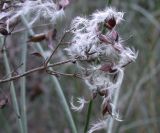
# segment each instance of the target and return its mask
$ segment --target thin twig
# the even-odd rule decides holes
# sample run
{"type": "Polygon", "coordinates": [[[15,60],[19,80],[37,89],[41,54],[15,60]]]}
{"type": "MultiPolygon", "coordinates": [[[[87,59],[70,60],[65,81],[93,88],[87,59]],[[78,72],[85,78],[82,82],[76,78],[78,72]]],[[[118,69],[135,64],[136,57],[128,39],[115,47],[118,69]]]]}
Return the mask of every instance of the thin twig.
{"type": "Polygon", "coordinates": [[[35,72],[44,70],[48,68],[53,67],[64,64],[71,62],[77,61],[74,59],[69,59],[69,60],[58,62],[59,63],[50,64],[47,66],[41,65],[43,66],[37,67],[35,68],[27,71],[21,74],[14,76],[11,77],[6,79],[0,80],[0,84],[15,80],[24,76],[26,76],[30,74],[35,72]]]}
{"type": "Polygon", "coordinates": [[[22,62],[20,65],[16,66],[16,68],[15,68],[11,71],[12,72],[8,74],[1,78],[3,79],[0,80],[4,79],[4,80],[8,78],[9,76],[15,74],[13,73],[17,73],[17,69],[21,67],[23,64],[22,62]]]}
{"type": "Polygon", "coordinates": [[[81,75],[80,74],[72,73],[64,73],[56,71],[46,70],[47,73],[53,75],[57,76],[62,75],[63,76],[74,77],[78,78],[83,79],[81,75]]]}
{"type": "Polygon", "coordinates": [[[45,66],[47,66],[53,56],[61,44],[61,43],[65,37],[67,33],[71,31],[72,30],[67,30],[69,31],[65,31],[59,42],[49,57],[46,61],[45,64],[45,66]]]}

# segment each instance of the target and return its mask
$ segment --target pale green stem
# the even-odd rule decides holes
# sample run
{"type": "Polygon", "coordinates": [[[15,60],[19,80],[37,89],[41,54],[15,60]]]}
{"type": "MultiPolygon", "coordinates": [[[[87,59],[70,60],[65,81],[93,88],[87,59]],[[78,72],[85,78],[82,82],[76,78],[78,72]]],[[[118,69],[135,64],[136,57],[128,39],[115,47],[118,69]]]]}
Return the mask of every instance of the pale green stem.
{"type": "MultiPolygon", "coordinates": [[[[55,89],[60,99],[61,104],[65,112],[66,116],[71,128],[73,133],[77,133],[77,131],[73,118],[68,105],[62,89],[59,83],[59,82],[55,76],[51,75],[51,79],[53,82],[55,86],[55,89]]],[[[24,24],[28,29],[30,35],[34,35],[34,33],[30,26],[29,26],[27,21],[25,17],[22,15],[21,18],[24,24]]],[[[36,47],[38,50],[43,56],[44,57],[45,57],[43,48],[41,46],[38,42],[36,46],[36,47]]],[[[52,68],[49,69],[52,70],[52,68]]]]}
{"type": "MultiPolygon", "coordinates": [[[[0,112],[0,119],[2,124],[4,124],[4,128],[7,130],[4,132],[9,133],[13,133],[11,131],[11,127],[8,123],[7,119],[1,109],[0,112]]],[[[1,126],[2,126],[2,125],[1,124],[1,126]]]]}
{"type": "Polygon", "coordinates": [[[110,5],[112,1],[113,0],[107,0],[107,6],[111,6],[110,5]]]}
{"type": "MultiPolygon", "coordinates": [[[[24,133],[25,133],[29,132],[27,130],[27,116],[26,101],[26,77],[24,76],[25,77],[21,77],[20,82],[21,97],[21,113],[23,125],[24,133]]],[[[23,45],[22,48],[22,58],[21,60],[23,61],[21,61],[23,64],[21,68],[22,73],[24,73],[26,70],[26,63],[27,49],[27,44],[25,43],[21,44],[23,45]]],[[[24,36],[26,37],[26,33],[24,36]]]]}
{"type": "MultiPolygon", "coordinates": [[[[119,84],[114,93],[115,94],[114,97],[113,101],[113,105],[116,107],[118,103],[118,100],[120,92],[121,84],[119,84]]],[[[112,129],[113,131],[114,119],[113,118],[109,118],[107,129],[107,133],[112,133],[113,132],[112,129]]],[[[118,73],[121,73],[121,77],[118,77],[122,80],[120,81],[118,81],[122,83],[124,74],[123,70],[122,70],[118,73]]]]}
{"type": "Polygon", "coordinates": [[[87,113],[86,121],[84,131],[84,133],[87,133],[88,128],[91,115],[92,109],[93,100],[90,100],[87,113]]]}
{"type": "MultiPolygon", "coordinates": [[[[10,91],[13,104],[13,107],[17,117],[18,121],[18,122],[20,133],[23,133],[23,127],[22,120],[21,120],[19,108],[16,95],[15,88],[13,81],[11,81],[10,84],[10,91]]],[[[8,58],[6,53],[6,49],[3,49],[3,53],[2,51],[3,55],[4,63],[6,71],[6,75],[9,75],[9,79],[11,76],[11,71],[8,58]]],[[[0,44],[1,48],[3,44],[2,42],[2,39],[0,39],[0,44]]]]}
{"type": "MultiPolygon", "coordinates": [[[[114,123],[114,119],[113,118],[109,118],[108,123],[107,129],[107,133],[111,133],[114,131],[112,131],[114,123]]],[[[118,101],[120,91],[120,87],[116,88],[115,94],[113,102],[113,104],[116,108],[118,101]]]]}

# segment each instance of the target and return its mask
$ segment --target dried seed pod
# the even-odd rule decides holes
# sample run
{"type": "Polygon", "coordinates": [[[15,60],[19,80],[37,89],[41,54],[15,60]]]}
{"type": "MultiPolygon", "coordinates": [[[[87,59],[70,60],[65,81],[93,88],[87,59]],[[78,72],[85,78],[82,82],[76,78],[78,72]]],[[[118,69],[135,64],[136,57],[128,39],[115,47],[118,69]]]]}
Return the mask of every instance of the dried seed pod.
{"type": "Polygon", "coordinates": [[[100,89],[102,90],[98,90],[98,94],[101,96],[103,96],[107,97],[108,95],[108,90],[106,89],[100,89]]]}
{"type": "Polygon", "coordinates": [[[108,114],[112,115],[112,107],[110,102],[111,101],[105,98],[102,104],[102,114],[103,116],[106,115],[107,112],[108,114]]]}
{"type": "Polygon", "coordinates": [[[108,20],[106,18],[105,22],[105,26],[109,29],[112,30],[112,28],[114,28],[116,24],[116,21],[114,17],[112,17],[112,18],[108,20]]]}

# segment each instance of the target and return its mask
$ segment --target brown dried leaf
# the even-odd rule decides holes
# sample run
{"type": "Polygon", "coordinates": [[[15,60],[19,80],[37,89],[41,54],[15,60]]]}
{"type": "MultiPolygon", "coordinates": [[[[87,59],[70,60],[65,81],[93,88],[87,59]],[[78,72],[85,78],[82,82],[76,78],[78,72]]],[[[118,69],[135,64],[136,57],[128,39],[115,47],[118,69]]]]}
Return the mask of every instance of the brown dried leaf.
{"type": "Polygon", "coordinates": [[[42,41],[46,39],[46,35],[43,33],[41,34],[37,34],[31,37],[30,38],[27,42],[38,42],[42,41]]]}

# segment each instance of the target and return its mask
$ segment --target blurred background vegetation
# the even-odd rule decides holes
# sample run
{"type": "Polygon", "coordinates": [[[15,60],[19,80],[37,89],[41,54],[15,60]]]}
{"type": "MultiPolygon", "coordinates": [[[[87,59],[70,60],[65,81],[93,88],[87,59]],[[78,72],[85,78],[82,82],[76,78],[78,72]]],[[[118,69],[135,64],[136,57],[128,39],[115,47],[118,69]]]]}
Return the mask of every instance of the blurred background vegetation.
{"type": "MultiPolygon", "coordinates": [[[[138,59],[126,68],[125,73],[125,77],[121,89],[118,102],[118,106],[120,113],[125,121],[119,122],[114,121],[113,133],[160,133],[160,87],[159,83],[160,79],[160,16],[160,0],[112,0],[111,6],[115,7],[117,10],[125,12],[125,21],[119,27],[120,36],[125,39],[125,45],[132,47],[139,51],[138,59]]],[[[61,100],[57,96],[54,85],[51,82],[45,72],[37,72],[28,76],[26,84],[27,98],[26,96],[27,108],[28,130],[29,133],[71,133],[65,114],[61,106],[61,100]]],[[[98,9],[100,10],[105,8],[107,4],[107,0],[72,0],[70,4],[66,9],[66,17],[57,24],[58,34],[60,35],[64,28],[68,28],[72,19],[76,16],[88,16],[94,11],[98,9]]],[[[22,44],[27,33],[25,29],[22,31],[16,31],[7,41],[8,51],[11,68],[13,69],[21,63],[21,58],[20,54],[22,49],[22,44]]],[[[80,79],[62,77],[58,77],[61,84],[68,103],[72,97],[83,96],[88,97],[89,93],[88,89],[80,79]]],[[[7,106],[0,110],[0,133],[17,133],[17,125],[15,121],[16,116],[12,106],[12,102],[9,102],[7,106]]],[[[87,111],[87,107],[81,112],[72,112],[79,133],[82,133],[84,128],[87,111]]],[[[27,58],[27,69],[33,68],[43,63],[39,57],[35,57],[29,54],[31,51],[30,45],[29,48],[27,58]]],[[[93,104],[93,110],[91,116],[91,122],[98,120],[100,115],[100,111],[101,99],[96,99],[93,104]]],[[[5,95],[9,96],[9,82],[0,86],[1,98],[5,95]]],[[[50,23],[46,26],[39,27],[35,25],[34,32],[39,33],[50,29],[50,23]]],[[[76,71],[76,68],[72,65],[66,65],[65,68],[56,68],[66,72],[76,71]]],[[[3,62],[2,58],[2,54],[0,54],[0,77],[2,78],[5,74],[3,62]]],[[[15,83],[18,100],[20,104],[20,87],[19,80],[16,80],[15,83]]],[[[107,131],[103,130],[98,132],[104,133],[107,131]]],[[[54,60],[60,60],[58,58],[54,60]]]]}

